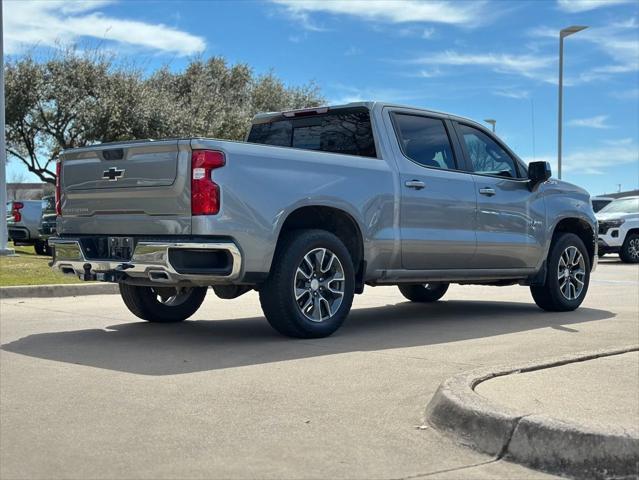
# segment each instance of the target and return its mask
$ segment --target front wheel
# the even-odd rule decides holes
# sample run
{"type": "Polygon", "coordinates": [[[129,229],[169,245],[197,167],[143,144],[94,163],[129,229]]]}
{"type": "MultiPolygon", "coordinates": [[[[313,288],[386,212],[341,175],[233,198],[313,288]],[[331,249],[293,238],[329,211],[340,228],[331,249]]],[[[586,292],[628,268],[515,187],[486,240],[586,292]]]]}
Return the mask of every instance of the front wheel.
{"type": "Polygon", "coordinates": [[[541,308],[548,311],[572,311],[579,307],[585,298],[588,289],[590,276],[590,260],[586,249],[582,241],[577,235],[569,233],[563,233],[556,238],[551,247],[547,262],[547,271],[545,283],[541,285],[534,285],[530,287],[533,298],[537,305],[541,308]]]}
{"type": "Polygon", "coordinates": [[[299,230],[288,233],[278,246],[270,276],[259,291],[260,303],[267,319],[273,328],[283,335],[300,338],[317,338],[329,336],[341,326],[349,312],[353,301],[355,280],[354,270],[350,254],[340,239],[331,233],[323,230],[299,230]]]}
{"type": "Polygon", "coordinates": [[[207,287],[154,287],[138,286],[120,283],[119,287],[121,296],[126,306],[133,314],[142,319],[151,322],[166,323],[183,321],[193,315],[201,305],[207,292],[207,287]]]}
{"type": "Polygon", "coordinates": [[[427,303],[434,302],[442,298],[448,289],[450,283],[437,282],[439,283],[413,284],[406,284],[398,285],[399,290],[405,298],[413,302],[427,303]]]}
{"type": "Polygon", "coordinates": [[[639,263],[639,234],[634,233],[627,235],[619,254],[621,260],[626,263],[639,263]]]}

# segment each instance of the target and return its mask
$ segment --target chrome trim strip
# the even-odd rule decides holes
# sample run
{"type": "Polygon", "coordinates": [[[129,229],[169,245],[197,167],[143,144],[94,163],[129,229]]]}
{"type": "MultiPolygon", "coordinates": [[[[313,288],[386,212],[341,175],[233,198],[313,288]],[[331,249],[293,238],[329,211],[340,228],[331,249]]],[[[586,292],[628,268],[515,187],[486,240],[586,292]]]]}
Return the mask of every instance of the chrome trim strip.
{"type": "Polygon", "coordinates": [[[56,237],[48,240],[50,245],[55,246],[52,268],[68,274],[71,269],[74,275],[81,277],[84,275],[84,265],[91,265],[91,274],[117,271],[124,272],[131,277],[146,278],[157,283],[174,284],[184,281],[200,284],[227,283],[237,280],[240,276],[242,264],[241,254],[237,246],[232,242],[195,243],[183,242],[155,242],[141,241],[137,243],[130,261],[125,261],[110,259],[87,259],[78,239],[56,237]],[[179,274],[169,261],[169,249],[225,250],[232,256],[232,271],[227,275],[195,274],[179,274]],[[165,273],[166,277],[156,275],[158,272],[165,273]]]}

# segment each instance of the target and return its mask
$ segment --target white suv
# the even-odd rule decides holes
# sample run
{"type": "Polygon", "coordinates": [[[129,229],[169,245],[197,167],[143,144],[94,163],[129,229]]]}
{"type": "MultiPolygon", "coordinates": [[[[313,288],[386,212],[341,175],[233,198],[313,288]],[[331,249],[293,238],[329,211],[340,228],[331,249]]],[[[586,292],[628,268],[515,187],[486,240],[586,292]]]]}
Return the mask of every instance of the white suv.
{"type": "Polygon", "coordinates": [[[608,253],[618,253],[622,261],[629,263],[639,263],[639,196],[627,197],[616,200],[607,205],[596,214],[599,225],[599,254],[602,255],[608,253]]]}

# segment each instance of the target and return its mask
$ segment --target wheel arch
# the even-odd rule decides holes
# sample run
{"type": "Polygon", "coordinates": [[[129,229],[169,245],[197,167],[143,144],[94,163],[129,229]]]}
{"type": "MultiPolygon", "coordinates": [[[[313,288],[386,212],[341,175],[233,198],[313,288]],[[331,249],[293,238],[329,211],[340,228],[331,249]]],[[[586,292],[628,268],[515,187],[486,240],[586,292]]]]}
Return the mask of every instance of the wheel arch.
{"type": "Polygon", "coordinates": [[[627,235],[635,234],[639,234],[639,227],[634,227],[627,231],[624,240],[629,236],[627,235]]]}
{"type": "Polygon", "coordinates": [[[572,233],[578,236],[583,242],[587,250],[591,267],[592,268],[596,251],[596,246],[597,238],[596,233],[589,222],[579,217],[568,217],[560,220],[555,224],[549,248],[553,244],[560,233],[572,233]]]}
{"type": "Polygon", "coordinates": [[[290,231],[306,229],[321,229],[332,233],[338,237],[344,244],[351,256],[356,276],[356,293],[360,293],[363,288],[363,281],[365,270],[364,239],[360,225],[350,213],[337,207],[321,205],[305,205],[292,210],[283,221],[279,230],[275,249],[276,253],[281,244],[283,236],[290,231]]]}

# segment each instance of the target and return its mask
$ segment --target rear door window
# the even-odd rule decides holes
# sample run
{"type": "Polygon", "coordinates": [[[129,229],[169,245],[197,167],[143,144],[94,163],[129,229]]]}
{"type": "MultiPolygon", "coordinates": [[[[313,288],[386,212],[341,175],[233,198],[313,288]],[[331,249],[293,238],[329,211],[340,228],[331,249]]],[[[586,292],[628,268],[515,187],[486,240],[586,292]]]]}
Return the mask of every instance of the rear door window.
{"type": "Polygon", "coordinates": [[[333,110],[323,114],[317,114],[295,118],[278,117],[265,123],[259,123],[252,125],[247,141],[252,143],[299,148],[304,149],[371,157],[377,157],[369,112],[366,107],[356,107],[333,110]]]}
{"type": "Polygon", "coordinates": [[[440,119],[408,114],[394,113],[393,119],[400,146],[405,156],[417,163],[426,167],[452,170],[457,168],[450,140],[444,122],[440,119]]]}

